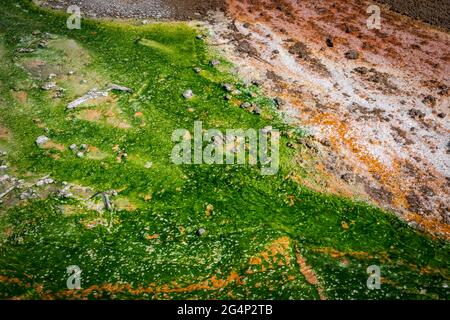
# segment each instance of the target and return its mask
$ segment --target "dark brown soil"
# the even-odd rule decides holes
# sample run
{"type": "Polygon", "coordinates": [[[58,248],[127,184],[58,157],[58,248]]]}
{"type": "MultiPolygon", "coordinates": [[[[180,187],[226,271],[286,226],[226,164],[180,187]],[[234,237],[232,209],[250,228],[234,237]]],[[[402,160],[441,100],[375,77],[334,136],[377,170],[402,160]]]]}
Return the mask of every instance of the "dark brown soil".
{"type": "Polygon", "coordinates": [[[411,17],[417,19],[419,19],[428,23],[445,28],[450,30],[450,1],[446,0],[376,0],[376,1],[390,6],[392,10],[411,17]]]}
{"type": "Polygon", "coordinates": [[[51,7],[60,10],[65,10],[71,5],[75,5],[79,6],[83,15],[94,17],[132,18],[146,19],[144,18],[166,19],[186,20],[195,19],[200,19],[205,16],[208,11],[222,9],[224,8],[224,0],[131,0],[45,0],[41,2],[43,6],[51,7]]]}

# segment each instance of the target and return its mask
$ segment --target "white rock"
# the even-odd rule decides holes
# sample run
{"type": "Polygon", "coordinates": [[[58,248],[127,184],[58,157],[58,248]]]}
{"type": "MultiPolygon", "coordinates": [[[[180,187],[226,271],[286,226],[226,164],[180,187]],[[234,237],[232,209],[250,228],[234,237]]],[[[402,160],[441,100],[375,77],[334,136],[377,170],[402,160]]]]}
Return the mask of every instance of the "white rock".
{"type": "Polygon", "coordinates": [[[49,90],[55,87],[56,87],[56,83],[54,82],[50,82],[43,84],[41,87],[41,89],[45,90],[49,90]]]}
{"type": "Polygon", "coordinates": [[[152,167],[153,165],[153,163],[149,161],[150,162],[147,162],[144,166],[144,168],[148,169],[152,167]]]}
{"type": "Polygon", "coordinates": [[[191,99],[194,95],[192,90],[190,89],[186,90],[183,94],[183,97],[187,99],[191,99]]]}
{"type": "Polygon", "coordinates": [[[36,144],[38,145],[42,145],[46,143],[50,140],[48,137],[44,136],[39,136],[36,140],[36,144]]]}

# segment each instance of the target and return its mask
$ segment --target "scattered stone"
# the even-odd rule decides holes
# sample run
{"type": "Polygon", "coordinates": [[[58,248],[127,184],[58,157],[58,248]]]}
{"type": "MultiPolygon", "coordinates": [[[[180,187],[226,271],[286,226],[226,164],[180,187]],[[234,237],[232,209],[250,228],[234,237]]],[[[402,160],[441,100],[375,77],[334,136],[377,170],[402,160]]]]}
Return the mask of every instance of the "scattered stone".
{"type": "Polygon", "coordinates": [[[79,158],[80,158],[84,157],[84,153],[82,152],[77,152],[76,156],[79,158]]]}
{"type": "Polygon", "coordinates": [[[150,161],[149,161],[145,163],[144,168],[149,169],[153,166],[153,163],[150,161]]]}
{"type": "Polygon", "coordinates": [[[253,109],[253,113],[257,115],[260,115],[261,114],[261,110],[259,106],[255,105],[253,109]]]}
{"type": "Polygon", "coordinates": [[[412,117],[413,118],[417,118],[421,119],[425,117],[425,113],[424,113],[421,111],[417,109],[413,109],[415,108],[408,110],[408,115],[412,117]]]}
{"type": "Polygon", "coordinates": [[[196,39],[199,40],[203,40],[203,36],[201,35],[196,35],[196,39]]]}
{"type": "Polygon", "coordinates": [[[199,236],[203,236],[206,232],[207,231],[203,228],[201,228],[197,230],[196,234],[199,236]]]}
{"type": "Polygon", "coordinates": [[[234,88],[232,84],[227,83],[223,85],[223,88],[228,92],[232,92],[234,88]]]}
{"type": "Polygon", "coordinates": [[[54,82],[49,82],[44,84],[41,86],[41,90],[42,89],[47,91],[50,90],[55,87],[56,87],[56,83],[54,82]]]}
{"type": "Polygon", "coordinates": [[[10,176],[7,174],[3,174],[5,175],[0,176],[0,182],[8,181],[10,180],[10,176]]]}
{"type": "Polygon", "coordinates": [[[295,148],[294,144],[290,142],[287,142],[286,146],[293,149],[294,148],[295,148]]]}
{"type": "Polygon", "coordinates": [[[63,88],[59,87],[58,89],[57,87],[55,94],[54,93],[54,98],[60,98],[64,96],[64,92],[67,91],[63,88]]]}
{"type": "Polygon", "coordinates": [[[133,92],[133,90],[127,87],[115,84],[110,84],[106,90],[107,91],[114,90],[126,92],[131,93],[133,92]]]}
{"type": "Polygon", "coordinates": [[[215,67],[219,65],[220,65],[220,61],[218,60],[212,60],[210,63],[211,66],[215,67]]]}
{"type": "Polygon", "coordinates": [[[445,85],[441,85],[440,87],[439,85],[439,89],[438,94],[441,95],[447,95],[449,90],[449,87],[445,85]]]}
{"type": "Polygon", "coordinates": [[[244,29],[245,28],[249,28],[251,26],[250,23],[246,22],[243,24],[244,29]]]}
{"type": "Polygon", "coordinates": [[[31,53],[35,51],[34,49],[30,48],[18,48],[16,51],[19,53],[31,53]]]}
{"type": "Polygon", "coordinates": [[[232,99],[232,96],[228,94],[227,93],[224,97],[224,99],[228,101],[232,99]]]}
{"type": "Polygon", "coordinates": [[[183,97],[186,99],[191,99],[194,95],[192,90],[190,89],[186,90],[183,94],[183,97]]]}
{"type": "Polygon", "coordinates": [[[332,39],[328,37],[326,39],[326,45],[331,48],[334,47],[334,44],[332,39]]]}
{"type": "Polygon", "coordinates": [[[38,30],[34,30],[32,33],[32,35],[34,35],[35,36],[40,34],[42,32],[38,30]]]}
{"type": "Polygon", "coordinates": [[[95,88],[94,88],[87,93],[81,97],[75,100],[68,104],[67,109],[71,110],[82,104],[87,101],[101,97],[105,97],[108,96],[108,92],[106,91],[99,91],[95,88]]]}
{"type": "Polygon", "coordinates": [[[201,68],[197,67],[194,68],[195,73],[199,74],[201,72],[201,68]]]}
{"type": "Polygon", "coordinates": [[[39,136],[36,140],[36,144],[38,145],[42,145],[46,143],[50,140],[48,137],[44,136],[39,136]]]}
{"type": "Polygon", "coordinates": [[[248,102],[244,102],[239,106],[242,108],[247,109],[251,107],[251,104],[248,102]]]}
{"type": "Polygon", "coordinates": [[[236,89],[232,91],[233,96],[234,95],[239,95],[243,93],[239,90],[237,89],[236,89]]]}
{"type": "Polygon", "coordinates": [[[57,75],[53,73],[50,73],[48,77],[48,80],[52,80],[52,79],[57,77],[57,75]]]}
{"type": "Polygon", "coordinates": [[[272,51],[272,54],[277,55],[280,53],[279,50],[276,49],[272,51]]]}
{"type": "Polygon", "coordinates": [[[25,200],[37,197],[35,190],[31,189],[26,190],[28,191],[23,192],[19,195],[19,199],[21,200],[25,200]]]}
{"type": "Polygon", "coordinates": [[[5,151],[0,151],[0,157],[3,157],[7,155],[7,152],[5,151]]]}
{"type": "Polygon", "coordinates": [[[73,194],[69,191],[70,187],[66,182],[65,186],[63,182],[64,187],[59,192],[59,196],[63,198],[69,198],[73,197],[73,194]]]}
{"type": "Polygon", "coordinates": [[[288,49],[289,53],[297,56],[302,59],[306,59],[310,57],[311,53],[307,45],[299,41],[298,41],[288,49]]]}
{"type": "Polygon", "coordinates": [[[259,87],[260,85],[261,87],[262,83],[260,80],[258,80],[255,79],[251,81],[251,85],[252,84],[259,87]]]}
{"type": "Polygon", "coordinates": [[[445,119],[446,115],[445,113],[438,113],[437,115],[438,117],[443,119],[444,117],[445,119]]]}
{"type": "Polygon", "coordinates": [[[71,70],[71,71],[68,72],[68,75],[73,75],[75,72],[71,70]]]}
{"type": "Polygon", "coordinates": [[[428,96],[425,96],[423,100],[422,101],[422,102],[430,107],[434,107],[436,104],[436,98],[430,95],[426,95],[428,96]]]}
{"type": "Polygon", "coordinates": [[[80,147],[81,150],[87,150],[88,148],[87,144],[81,144],[80,147]]]}
{"type": "Polygon", "coordinates": [[[277,97],[275,99],[274,97],[274,102],[277,109],[278,109],[282,106],[284,105],[284,101],[281,98],[277,97]]]}
{"type": "Polygon", "coordinates": [[[0,170],[7,170],[8,168],[8,166],[6,165],[0,165],[0,170]]]}
{"type": "Polygon", "coordinates": [[[71,144],[69,147],[70,150],[75,151],[78,149],[77,145],[75,144],[71,144]]]}
{"type": "Polygon", "coordinates": [[[54,182],[54,180],[50,178],[43,178],[36,182],[36,186],[41,187],[39,186],[44,186],[49,184],[53,184],[54,182]]]}
{"type": "Polygon", "coordinates": [[[113,207],[112,208],[112,204],[107,193],[105,192],[102,193],[102,198],[104,203],[105,209],[108,211],[112,211],[113,207]]]}
{"type": "Polygon", "coordinates": [[[347,59],[354,60],[359,58],[359,53],[357,51],[353,50],[350,50],[345,53],[345,56],[347,59]]]}
{"type": "Polygon", "coordinates": [[[353,181],[353,175],[350,173],[346,173],[342,175],[341,174],[341,179],[346,182],[348,183],[353,181]]]}

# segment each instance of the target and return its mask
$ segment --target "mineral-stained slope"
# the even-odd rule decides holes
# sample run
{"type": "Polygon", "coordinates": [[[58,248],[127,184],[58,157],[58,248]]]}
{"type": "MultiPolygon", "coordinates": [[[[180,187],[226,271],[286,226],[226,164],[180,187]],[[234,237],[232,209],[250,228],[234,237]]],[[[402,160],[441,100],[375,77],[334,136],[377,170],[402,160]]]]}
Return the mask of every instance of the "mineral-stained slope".
{"type": "MultiPolygon", "coordinates": [[[[317,155],[310,163],[314,178],[310,183],[319,189],[367,198],[382,206],[393,209],[410,223],[446,237],[450,235],[449,199],[450,153],[449,129],[450,43],[449,33],[400,15],[381,6],[381,29],[368,29],[367,21],[371,14],[366,11],[372,3],[361,1],[314,1],[228,0],[228,17],[223,17],[219,12],[209,25],[213,32],[213,38],[218,47],[236,63],[240,74],[250,80],[259,79],[268,92],[283,102],[281,108],[291,120],[308,129],[314,136],[308,147],[317,155]]],[[[298,155],[299,164],[308,162],[307,157],[298,155]]]]}

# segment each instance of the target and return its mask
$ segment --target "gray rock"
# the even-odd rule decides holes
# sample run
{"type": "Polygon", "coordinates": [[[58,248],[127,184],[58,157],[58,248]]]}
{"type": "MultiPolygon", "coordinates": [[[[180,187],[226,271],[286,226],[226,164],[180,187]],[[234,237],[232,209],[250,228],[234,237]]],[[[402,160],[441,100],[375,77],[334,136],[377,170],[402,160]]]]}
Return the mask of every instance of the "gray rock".
{"type": "Polygon", "coordinates": [[[203,228],[201,228],[197,230],[196,234],[199,236],[203,236],[206,232],[207,231],[203,228]]]}
{"type": "Polygon", "coordinates": [[[256,86],[261,86],[262,84],[263,83],[259,80],[255,80],[257,79],[253,80],[252,79],[251,84],[252,84],[256,86]]]}
{"type": "Polygon", "coordinates": [[[48,137],[44,136],[39,136],[36,140],[36,144],[38,145],[42,145],[46,143],[50,140],[48,137]]]}
{"type": "Polygon", "coordinates": [[[133,90],[127,87],[115,84],[110,84],[107,89],[107,91],[113,90],[126,92],[131,93],[133,92],[133,90]]]}
{"type": "Polygon", "coordinates": [[[331,48],[335,46],[334,45],[333,40],[329,37],[327,37],[326,40],[326,45],[331,48]]]}
{"type": "Polygon", "coordinates": [[[36,186],[41,187],[39,186],[44,186],[49,184],[53,184],[54,182],[54,180],[50,178],[43,178],[45,179],[40,179],[40,180],[36,182],[36,186]]]}
{"type": "Polygon", "coordinates": [[[242,108],[246,109],[252,106],[251,105],[249,102],[244,102],[239,106],[242,108]]]}
{"type": "Polygon", "coordinates": [[[201,72],[201,68],[197,67],[194,68],[195,73],[199,74],[201,72]]]}
{"type": "Polygon", "coordinates": [[[210,62],[211,66],[215,67],[219,65],[220,65],[220,61],[218,60],[213,60],[210,62]]]}
{"type": "Polygon", "coordinates": [[[257,115],[260,115],[261,113],[261,109],[258,105],[254,105],[253,110],[252,112],[257,115]]]}
{"type": "Polygon", "coordinates": [[[183,97],[186,99],[191,99],[194,95],[192,90],[190,89],[186,90],[183,94],[183,97]]]}
{"type": "Polygon", "coordinates": [[[50,82],[43,84],[41,87],[42,90],[46,90],[46,91],[50,90],[55,87],[56,87],[56,83],[54,82],[50,82]]]}
{"type": "Polygon", "coordinates": [[[274,102],[277,109],[278,109],[282,106],[284,105],[284,101],[281,98],[277,97],[275,99],[274,97],[274,102]]]}
{"type": "Polygon", "coordinates": [[[30,48],[18,48],[16,51],[19,53],[31,53],[35,51],[34,49],[30,48]]]}
{"type": "Polygon", "coordinates": [[[232,92],[234,88],[232,84],[227,83],[223,85],[223,88],[228,92],[232,92]]]}
{"type": "Polygon", "coordinates": [[[75,151],[78,149],[78,148],[76,144],[71,144],[69,148],[70,150],[75,151]]]}
{"type": "Polygon", "coordinates": [[[345,53],[345,56],[347,59],[354,60],[359,58],[359,53],[357,51],[353,50],[350,50],[345,53]]]}

